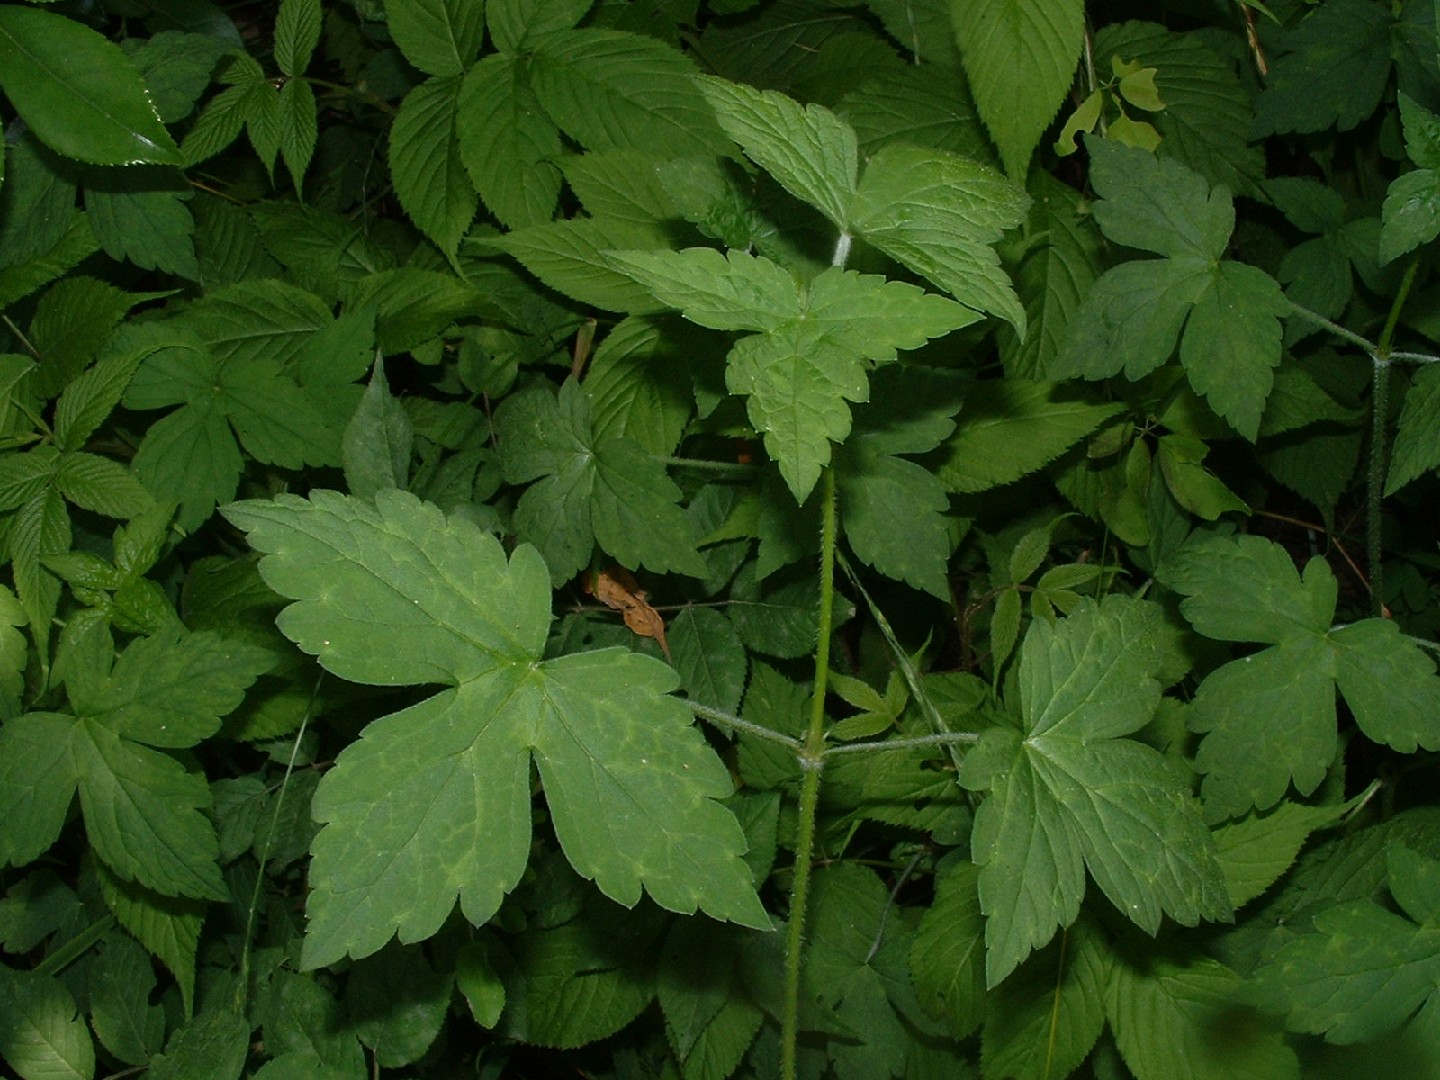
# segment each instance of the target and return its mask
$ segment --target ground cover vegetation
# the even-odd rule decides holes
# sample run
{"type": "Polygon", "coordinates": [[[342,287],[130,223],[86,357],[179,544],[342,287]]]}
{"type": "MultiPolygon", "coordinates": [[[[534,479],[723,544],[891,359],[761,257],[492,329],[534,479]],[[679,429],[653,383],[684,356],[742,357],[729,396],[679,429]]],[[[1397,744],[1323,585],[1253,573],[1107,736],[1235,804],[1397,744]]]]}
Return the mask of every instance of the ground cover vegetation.
{"type": "Polygon", "coordinates": [[[1440,693],[1436,467],[1440,465],[1440,62],[1431,0],[1111,3],[1076,0],[287,0],[0,3],[0,887],[0,1058],[23,1080],[441,1077],[1231,1080],[1440,1075],[1440,693]]]}

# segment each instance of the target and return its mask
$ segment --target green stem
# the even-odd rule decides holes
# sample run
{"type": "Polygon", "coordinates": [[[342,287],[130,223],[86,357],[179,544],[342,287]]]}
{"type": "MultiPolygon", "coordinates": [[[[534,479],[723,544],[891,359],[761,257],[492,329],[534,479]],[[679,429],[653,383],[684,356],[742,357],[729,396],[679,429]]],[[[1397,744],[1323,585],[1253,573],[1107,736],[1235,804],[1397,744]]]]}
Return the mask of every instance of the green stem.
{"type": "Polygon", "coordinates": [[[786,979],[782,1018],[780,1074],[783,1080],[796,1079],[801,962],[805,917],[812,866],[821,772],[825,753],[825,701],[829,671],[829,652],[833,612],[836,541],[836,500],[833,467],[826,467],[822,480],[822,517],[819,618],[812,706],[805,742],[798,756],[802,771],[798,816],[794,874],[792,883],[786,946],[786,979]]]}
{"type": "Polygon", "coordinates": [[[677,467],[683,467],[720,472],[728,472],[750,474],[756,472],[756,466],[747,463],[718,461],[665,455],[656,455],[656,460],[665,465],[677,467]]]}
{"type": "Polygon", "coordinates": [[[1394,299],[1378,343],[1372,352],[1372,368],[1371,435],[1368,464],[1366,529],[1367,533],[1367,554],[1373,615],[1381,615],[1383,610],[1383,565],[1382,504],[1386,466],[1389,375],[1391,362],[1390,349],[1402,308],[1413,285],[1418,269],[1418,259],[1413,259],[1409,266],[1394,299]]]}
{"type": "Polygon", "coordinates": [[[845,753],[889,751],[961,744],[973,744],[978,742],[980,734],[969,732],[940,733],[941,734],[854,743],[828,747],[824,752],[827,757],[845,753]]]}

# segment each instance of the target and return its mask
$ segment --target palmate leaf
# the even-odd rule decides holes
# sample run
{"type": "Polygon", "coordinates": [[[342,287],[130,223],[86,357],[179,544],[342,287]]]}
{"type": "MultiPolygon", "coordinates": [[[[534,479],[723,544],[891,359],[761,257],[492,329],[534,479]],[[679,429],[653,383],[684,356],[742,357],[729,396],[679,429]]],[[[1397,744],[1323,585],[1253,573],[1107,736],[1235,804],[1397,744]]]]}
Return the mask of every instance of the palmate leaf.
{"type": "Polygon", "coordinates": [[[1434,900],[1440,892],[1440,864],[1398,843],[1387,851],[1389,888],[1403,915],[1370,900],[1347,900],[1320,911],[1313,920],[1313,930],[1290,941],[1256,973],[1258,988],[1268,999],[1283,1003],[1288,1011],[1287,1026],[1294,1030],[1325,1034],[1329,1041],[1342,1044],[1374,1040],[1400,1027],[1417,1008],[1440,992],[1440,914],[1434,900]]]}
{"type": "Polygon", "coordinates": [[[1187,926],[1232,914],[1214,844],[1182,777],[1151,747],[1124,738],[1150,721],[1161,695],[1157,677],[1165,663],[1163,617],[1154,604],[1111,596],[1100,604],[1085,603],[1060,622],[1033,621],[1022,646],[1019,670],[1021,726],[989,729],[965,760],[959,780],[968,788],[991,792],[977,811],[972,849],[980,870],[980,899],[986,916],[987,980],[992,988],[1034,949],[1046,943],[1058,927],[1074,921],[1085,891],[1085,868],[1118,909],[1148,933],[1155,934],[1164,913],[1187,926]]]}
{"type": "Polygon", "coordinates": [[[457,903],[476,925],[488,921],[525,870],[531,833],[530,762],[534,757],[561,845],[574,868],[617,902],[632,906],[645,890],[661,906],[762,927],[770,925],[740,855],[746,845],[739,824],[716,800],[732,792],[732,781],[674,696],[675,674],[659,661],[617,649],[542,660],[550,616],[550,573],[535,549],[522,545],[507,562],[499,541],[405,492],[378,491],[374,504],[328,492],[235,504],[224,511],[262,553],[261,574],[279,594],[297,600],[278,619],[283,632],[341,678],[373,685],[444,684],[447,688],[419,704],[370,724],[319,785],[313,812],[325,825],[315,842],[304,964],[311,968],[376,952],[396,932],[403,942],[429,937],[457,903]]]}
{"type": "Polygon", "coordinates": [[[1404,753],[1440,746],[1440,680],[1429,658],[1388,620],[1370,618],[1332,630],[1337,594],[1336,579],[1321,557],[1311,559],[1301,577],[1285,550],[1262,537],[1201,537],[1191,540],[1160,567],[1159,579],[1183,595],[1181,611],[1200,633],[1220,640],[1267,643],[1270,647],[1216,668],[1200,685],[1189,713],[1190,728],[1205,734],[1195,760],[1204,777],[1206,816],[1215,821],[1275,805],[1292,783],[1302,795],[1312,792],[1324,777],[1337,747],[1335,693],[1337,687],[1365,735],[1404,753]]]}
{"type": "Polygon", "coordinates": [[[696,548],[698,538],[689,519],[677,506],[681,494],[658,461],[629,438],[595,438],[591,422],[589,403],[579,385],[571,379],[556,396],[541,388],[513,395],[496,410],[495,425],[501,446],[501,467],[509,482],[537,481],[520,497],[514,522],[520,538],[538,547],[556,584],[569,579],[589,562],[595,544],[627,566],[704,576],[707,566],[696,548]]]}
{"type": "Polygon", "coordinates": [[[1121,373],[1135,381],[1168,361],[1179,339],[1181,362],[1193,387],[1205,397],[1215,412],[1247,439],[1255,439],[1282,349],[1279,316],[1290,310],[1277,283],[1263,270],[1221,258],[1235,222],[1233,204],[1225,189],[1211,189],[1201,176],[1178,162],[1108,140],[1090,138],[1092,182],[1102,198],[1093,211],[1105,234],[1115,242],[1163,255],[1161,260],[1125,262],[1106,273],[1093,286],[1071,323],[1070,339],[1048,367],[1050,376],[1100,378],[1121,373]]]}

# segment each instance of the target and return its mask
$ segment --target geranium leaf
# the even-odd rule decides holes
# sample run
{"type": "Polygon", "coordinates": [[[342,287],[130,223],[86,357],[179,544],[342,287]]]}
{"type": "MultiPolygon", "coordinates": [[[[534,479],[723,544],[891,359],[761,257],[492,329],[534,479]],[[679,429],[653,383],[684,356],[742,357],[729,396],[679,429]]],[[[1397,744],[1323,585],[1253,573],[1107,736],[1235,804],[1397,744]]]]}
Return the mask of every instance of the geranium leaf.
{"type": "Polygon", "coordinates": [[[622,904],[634,905],[644,889],[662,906],[768,927],[743,860],[744,837],[735,819],[715,801],[733,789],[727,772],[691,725],[688,710],[668,693],[676,684],[669,667],[638,654],[602,650],[541,661],[550,618],[550,575],[534,548],[521,547],[507,560],[498,540],[402,491],[386,490],[369,503],[332,493],[235,504],[225,512],[266,555],[259,568],[272,588],[298,601],[280,615],[281,629],[334,673],[353,681],[383,685],[442,684],[449,688],[402,712],[374,721],[321,782],[313,812],[326,823],[314,845],[305,965],[314,967],[375,952],[395,933],[410,942],[433,935],[458,901],[476,925],[489,919],[525,869],[530,843],[529,761],[536,761],[563,850],[577,870],[622,904]],[[626,843],[612,842],[622,819],[626,843]]]}

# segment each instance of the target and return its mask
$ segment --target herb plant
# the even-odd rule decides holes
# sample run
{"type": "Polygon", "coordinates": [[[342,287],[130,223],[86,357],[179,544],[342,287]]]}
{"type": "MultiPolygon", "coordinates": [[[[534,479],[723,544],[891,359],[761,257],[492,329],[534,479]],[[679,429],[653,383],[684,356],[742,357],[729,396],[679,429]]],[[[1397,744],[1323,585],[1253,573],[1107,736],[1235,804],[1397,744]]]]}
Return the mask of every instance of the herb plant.
{"type": "Polygon", "coordinates": [[[1078,0],[280,0],[0,4],[0,871],[0,1059],[22,1080],[433,1077],[1276,1080],[1363,1075],[1440,1077],[1439,497],[1440,443],[1440,41],[1431,2],[1343,0],[1126,5],[1078,0]]]}

